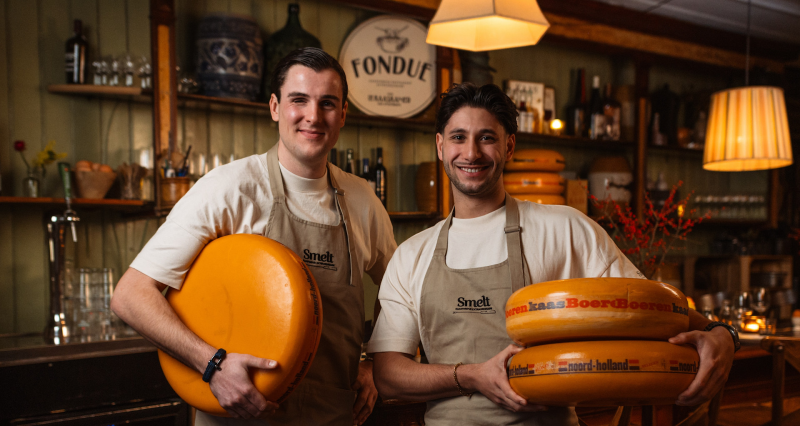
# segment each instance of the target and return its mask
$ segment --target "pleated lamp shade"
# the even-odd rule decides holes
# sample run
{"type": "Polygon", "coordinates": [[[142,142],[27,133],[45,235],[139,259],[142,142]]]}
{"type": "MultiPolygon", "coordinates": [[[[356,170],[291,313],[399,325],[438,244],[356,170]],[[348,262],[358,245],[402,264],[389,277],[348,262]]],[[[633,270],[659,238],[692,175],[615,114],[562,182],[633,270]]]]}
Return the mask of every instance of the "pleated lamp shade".
{"type": "Polygon", "coordinates": [[[783,91],[780,87],[750,86],[721,91],[712,95],[710,113],[707,127],[703,165],[703,169],[715,171],[747,171],[771,169],[788,166],[793,163],[789,129],[783,91]]]}
{"type": "Polygon", "coordinates": [[[533,45],[537,43],[549,27],[548,23],[535,0],[442,0],[429,28],[426,42],[430,44],[471,51],[485,51],[533,45]]]}

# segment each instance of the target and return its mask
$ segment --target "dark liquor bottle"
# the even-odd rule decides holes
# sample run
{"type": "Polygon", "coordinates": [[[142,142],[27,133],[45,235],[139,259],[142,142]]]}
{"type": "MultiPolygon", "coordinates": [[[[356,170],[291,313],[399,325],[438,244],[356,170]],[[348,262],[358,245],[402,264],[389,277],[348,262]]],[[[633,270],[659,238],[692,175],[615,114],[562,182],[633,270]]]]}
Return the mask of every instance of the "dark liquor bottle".
{"type": "Polygon", "coordinates": [[[329,155],[329,162],[333,165],[338,167],[338,152],[336,148],[332,148],[329,155]]]}
{"type": "Polygon", "coordinates": [[[344,168],[345,166],[344,171],[348,173],[355,174],[357,171],[357,167],[354,167],[355,163],[354,162],[354,150],[352,149],[347,149],[346,154],[346,158],[344,168]]]}
{"type": "Polygon", "coordinates": [[[361,177],[366,180],[368,184],[369,184],[373,191],[375,191],[376,187],[375,179],[374,174],[370,171],[369,162],[369,158],[363,158],[362,161],[362,170],[361,177]]]}
{"type": "Polygon", "coordinates": [[[579,69],[576,83],[574,99],[573,103],[567,108],[566,125],[566,134],[578,137],[585,137],[587,133],[585,127],[586,102],[585,79],[585,69],[579,69]]]}
{"type": "Polygon", "coordinates": [[[387,171],[383,164],[382,148],[378,147],[377,150],[377,162],[374,173],[375,179],[375,193],[385,208],[387,203],[387,191],[388,187],[387,178],[387,171]]]}
{"type": "Polygon", "coordinates": [[[593,86],[591,94],[591,98],[589,106],[588,125],[590,133],[590,138],[595,140],[603,138],[605,127],[605,117],[603,114],[603,101],[600,92],[600,80],[599,76],[593,76],[593,86]]]}
{"type": "Polygon", "coordinates": [[[65,59],[66,63],[66,80],[68,84],[84,84],[86,81],[86,75],[88,42],[82,32],[82,20],[74,20],[74,36],[69,39],[66,43],[65,59]]]}
{"type": "Polygon", "coordinates": [[[621,132],[621,104],[612,97],[612,87],[610,83],[607,83],[605,89],[605,96],[603,102],[603,114],[605,118],[605,130],[603,136],[604,140],[612,140],[616,141],[620,140],[621,132]]]}

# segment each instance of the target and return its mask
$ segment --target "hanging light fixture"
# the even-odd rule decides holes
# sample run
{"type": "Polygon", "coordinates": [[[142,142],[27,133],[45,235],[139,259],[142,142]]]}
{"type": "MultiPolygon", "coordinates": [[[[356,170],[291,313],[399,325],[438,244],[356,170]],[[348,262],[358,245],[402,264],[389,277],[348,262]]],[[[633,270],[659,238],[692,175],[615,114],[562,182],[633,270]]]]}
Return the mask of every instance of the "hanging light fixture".
{"type": "Polygon", "coordinates": [[[704,169],[714,171],[749,171],[771,169],[788,166],[793,163],[789,128],[783,90],[781,88],[765,86],[749,86],[750,14],[750,0],[748,3],[747,39],[745,73],[745,87],[730,89],[718,92],[712,95],[710,112],[707,126],[703,165],[704,169]]]}
{"type": "Polygon", "coordinates": [[[518,47],[536,44],[550,26],[535,0],[442,0],[440,5],[429,27],[426,43],[430,44],[471,51],[485,51],[518,47]]]}

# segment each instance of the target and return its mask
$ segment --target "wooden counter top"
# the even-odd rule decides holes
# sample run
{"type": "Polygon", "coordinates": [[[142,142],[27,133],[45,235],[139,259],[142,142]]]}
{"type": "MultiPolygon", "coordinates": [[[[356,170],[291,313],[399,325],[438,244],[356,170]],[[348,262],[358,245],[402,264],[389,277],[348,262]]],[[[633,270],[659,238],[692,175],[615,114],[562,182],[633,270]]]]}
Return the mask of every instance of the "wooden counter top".
{"type": "Polygon", "coordinates": [[[0,339],[0,367],[7,367],[92,358],[150,352],[156,351],[156,347],[141,337],[132,337],[109,341],[104,341],[58,345],[46,344],[43,338],[34,338],[26,337],[27,345],[21,347],[16,341],[21,337],[6,337],[0,339]]]}

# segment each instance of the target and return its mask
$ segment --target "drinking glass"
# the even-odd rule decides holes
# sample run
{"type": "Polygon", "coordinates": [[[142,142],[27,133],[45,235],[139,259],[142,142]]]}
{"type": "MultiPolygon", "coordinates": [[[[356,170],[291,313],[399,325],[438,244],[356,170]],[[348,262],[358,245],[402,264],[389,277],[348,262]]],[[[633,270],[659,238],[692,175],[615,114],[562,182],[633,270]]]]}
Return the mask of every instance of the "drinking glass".
{"type": "Polygon", "coordinates": [[[753,288],[750,293],[751,299],[750,307],[760,316],[764,316],[768,309],[769,309],[770,301],[769,299],[770,295],[766,288],[753,288]]]}

